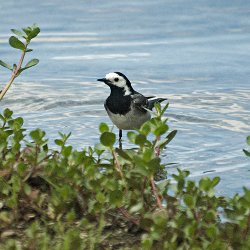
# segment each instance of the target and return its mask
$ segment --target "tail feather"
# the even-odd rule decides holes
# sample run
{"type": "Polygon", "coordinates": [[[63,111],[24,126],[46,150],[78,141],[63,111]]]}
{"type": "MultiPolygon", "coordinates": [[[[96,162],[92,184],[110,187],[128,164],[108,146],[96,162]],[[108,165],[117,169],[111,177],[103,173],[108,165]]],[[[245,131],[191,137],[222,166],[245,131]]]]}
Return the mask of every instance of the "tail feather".
{"type": "Polygon", "coordinates": [[[154,105],[156,102],[160,103],[168,99],[166,98],[158,98],[150,100],[149,99],[148,105],[148,109],[152,110],[154,106],[154,105]]]}

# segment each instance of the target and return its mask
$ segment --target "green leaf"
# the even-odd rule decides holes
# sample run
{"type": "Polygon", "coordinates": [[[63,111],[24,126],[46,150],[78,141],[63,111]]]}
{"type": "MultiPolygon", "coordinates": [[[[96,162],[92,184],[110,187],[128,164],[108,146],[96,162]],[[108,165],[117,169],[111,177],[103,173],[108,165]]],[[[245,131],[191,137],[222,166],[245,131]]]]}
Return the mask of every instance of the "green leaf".
{"type": "Polygon", "coordinates": [[[12,66],[0,60],[0,65],[12,71],[13,70],[12,66]]]}
{"type": "Polygon", "coordinates": [[[174,130],[170,132],[166,138],[168,139],[168,143],[167,144],[176,136],[177,132],[177,130],[174,130]]]}
{"type": "Polygon", "coordinates": [[[248,145],[250,146],[250,136],[248,136],[246,140],[248,145]]]}
{"type": "Polygon", "coordinates": [[[99,127],[99,131],[102,133],[110,131],[109,130],[109,128],[107,124],[105,123],[100,123],[99,127]]]}
{"type": "Polygon", "coordinates": [[[28,36],[29,41],[30,40],[36,37],[40,32],[40,28],[35,26],[31,27],[31,30],[28,36]]]}
{"type": "Polygon", "coordinates": [[[112,147],[115,142],[116,138],[115,134],[110,132],[106,132],[102,133],[102,134],[100,138],[101,143],[105,146],[110,147],[112,147]]]}
{"type": "Polygon", "coordinates": [[[22,28],[22,29],[25,33],[27,36],[27,42],[29,43],[31,39],[32,39],[38,35],[40,31],[40,28],[35,24],[34,24],[30,27],[22,28]]]}
{"type": "Polygon", "coordinates": [[[22,28],[22,29],[28,37],[29,33],[30,35],[31,29],[30,27],[29,27],[25,28],[22,28]]]}
{"type": "Polygon", "coordinates": [[[153,159],[158,159],[158,157],[155,157],[155,152],[154,152],[155,150],[154,149],[150,147],[151,148],[146,148],[146,146],[143,150],[143,157],[142,157],[144,161],[148,162],[152,160],[153,159]]]}
{"type": "Polygon", "coordinates": [[[36,65],[40,62],[39,61],[38,59],[33,59],[31,60],[26,64],[24,68],[21,68],[18,72],[19,74],[18,75],[22,73],[23,71],[36,65]]]}
{"type": "Polygon", "coordinates": [[[130,156],[123,150],[118,148],[115,149],[115,150],[118,154],[120,156],[126,160],[132,161],[130,160],[132,160],[130,156]]]}
{"type": "Polygon", "coordinates": [[[31,138],[39,145],[45,144],[44,143],[48,140],[43,140],[44,135],[45,137],[45,132],[40,129],[35,129],[37,130],[34,130],[29,133],[31,138]]]}
{"type": "Polygon", "coordinates": [[[212,186],[215,187],[220,181],[220,177],[216,176],[218,177],[214,177],[212,180],[212,186]]]}
{"type": "Polygon", "coordinates": [[[96,200],[101,203],[104,203],[106,199],[105,195],[102,193],[100,192],[96,194],[96,200]]]}
{"type": "Polygon", "coordinates": [[[212,189],[213,188],[212,181],[207,177],[202,178],[199,182],[199,186],[201,190],[202,189],[204,191],[208,191],[212,189]]]}
{"type": "Polygon", "coordinates": [[[159,147],[163,148],[172,141],[172,140],[175,136],[177,132],[177,130],[173,130],[175,131],[170,132],[166,138],[158,141],[157,142],[155,146],[155,147],[159,147]]]}
{"type": "Polygon", "coordinates": [[[110,204],[116,206],[114,207],[118,206],[121,206],[124,194],[121,192],[123,191],[117,190],[113,191],[111,191],[110,194],[110,204]]]}
{"type": "Polygon", "coordinates": [[[150,133],[151,129],[149,123],[147,122],[143,124],[140,129],[140,133],[145,135],[146,136],[150,133]]]}
{"type": "Polygon", "coordinates": [[[163,135],[168,129],[168,126],[166,124],[162,124],[156,128],[154,132],[154,135],[157,136],[163,135]]]}
{"type": "Polygon", "coordinates": [[[16,35],[20,37],[24,37],[25,39],[26,35],[23,31],[21,31],[15,29],[11,29],[12,32],[16,35]]]}
{"type": "Polygon", "coordinates": [[[209,238],[214,239],[218,237],[218,228],[214,225],[209,225],[209,226],[206,230],[206,232],[209,237],[209,238]]]}
{"type": "Polygon", "coordinates": [[[0,119],[4,122],[5,122],[5,119],[3,115],[1,113],[0,115],[0,119]]]}
{"type": "Polygon", "coordinates": [[[9,42],[10,46],[12,46],[14,48],[19,49],[23,51],[25,50],[25,46],[19,39],[14,36],[12,36],[9,38],[9,42]]]}
{"type": "Polygon", "coordinates": [[[154,107],[158,115],[160,115],[161,111],[161,104],[159,102],[155,102],[154,105],[154,107]]]}
{"type": "Polygon", "coordinates": [[[194,207],[194,199],[192,195],[188,194],[184,194],[184,195],[183,199],[185,204],[189,207],[191,208],[194,207]]]}
{"type": "Polygon", "coordinates": [[[164,107],[161,112],[161,116],[164,114],[167,109],[169,105],[169,103],[167,103],[164,107]]]}
{"type": "Polygon", "coordinates": [[[59,146],[63,146],[64,144],[62,140],[58,139],[54,140],[55,144],[59,146]]]}
{"type": "Polygon", "coordinates": [[[26,69],[34,66],[38,64],[39,62],[39,60],[37,59],[33,59],[31,60],[27,63],[23,69],[26,69]]]}
{"type": "Polygon", "coordinates": [[[9,110],[11,109],[6,108],[3,113],[5,118],[7,118],[7,119],[11,118],[11,117],[13,113],[13,111],[9,110]]]}
{"type": "Polygon", "coordinates": [[[62,151],[62,155],[67,158],[68,157],[69,157],[72,151],[73,147],[71,146],[65,146],[62,151]]]}
{"type": "Polygon", "coordinates": [[[102,156],[100,155],[105,151],[105,147],[104,147],[101,143],[95,144],[94,148],[96,154],[97,153],[98,156],[102,156]]]}
{"type": "Polygon", "coordinates": [[[63,133],[59,132],[58,133],[60,136],[63,142],[65,143],[71,135],[71,132],[67,135],[63,133]]]}
{"type": "Polygon", "coordinates": [[[138,134],[135,139],[135,144],[142,146],[145,142],[146,140],[146,136],[141,134],[138,134]]]}
{"type": "Polygon", "coordinates": [[[17,166],[17,171],[19,174],[23,174],[27,168],[27,165],[24,163],[19,163],[17,166]]]}
{"type": "Polygon", "coordinates": [[[17,118],[10,121],[9,120],[9,124],[10,128],[11,128],[15,131],[16,131],[20,130],[22,126],[24,121],[23,122],[23,118],[19,117],[17,118]]]}
{"type": "Polygon", "coordinates": [[[244,152],[246,156],[250,157],[250,152],[244,149],[243,148],[243,152],[244,152]]]}
{"type": "Polygon", "coordinates": [[[131,131],[130,130],[127,134],[127,136],[130,141],[130,142],[135,143],[135,142],[137,135],[135,132],[131,131]]]}

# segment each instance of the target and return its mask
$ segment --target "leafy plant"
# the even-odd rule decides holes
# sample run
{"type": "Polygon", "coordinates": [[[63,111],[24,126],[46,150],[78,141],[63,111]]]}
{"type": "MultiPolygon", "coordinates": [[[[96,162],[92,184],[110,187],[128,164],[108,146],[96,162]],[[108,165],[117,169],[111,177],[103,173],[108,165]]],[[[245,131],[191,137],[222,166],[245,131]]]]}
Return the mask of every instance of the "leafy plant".
{"type": "Polygon", "coordinates": [[[220,177],[208,178],[202,178],[198,183],[189,179],[189,171],[177,169],[175,174],[169,176],[166,170],[166,164],[162,163],[160,153],[174,137],[176,131],[169,132],[167,121],[163,116],[167,106],[162,109],[160,105],[156,105],[156,115],[142,126],[139,130],[127,133],[128,139],[131,143],[131,149],[116,148],[116,138],[107,125],[103,123],[99,125],[100,135],[100,144],[79,151],[68,145],[67,141],[70,135],[59,134],[59,138],[55,142],[59,149],[49,149],[45,132],[39,129],[33,130],[27,135],[23,126],[23,119],[19,117],[13,119],[13,113],[7,108],[0,117],[0,249],[7,249],[155,249],[248,249],[250,245],[250,190],[244,188],[244,195],[236,194],[233,198],[221,197],[215,195],[214,189],[220,181],[220,177]],[[165,177],[155,182],[158,177],[159,173],[165,177]]]}
{"type": "Polygon", "coordinates": [[[0,100],[3,100],[2,99],[8,90],[15,79],[17,77],[25,70],[34,66],[38,64],[40,60],[36,59],[31,59],[23,68],[22,66],[26,53],[30,52],[33,50],[29,48],[28,47],[28,46],[33,38],[34,38],[39,34],[40,30],[40,28],[34,24],[35,25],[29,26],[31,27],[24,28],[21,30],[11,29],[11,31],[17,36],[11,36],[9,39],[9,45],[14,48],[22,51],[21,57],[19,62],[20,63],[11,65],[1,60],[0,61],[0,65],[10,70],[12,73],[11,77],[9,81],[0,93],[0,100]],[[22,38],[24,41],[23,43],[21,40],[22,38]]]}

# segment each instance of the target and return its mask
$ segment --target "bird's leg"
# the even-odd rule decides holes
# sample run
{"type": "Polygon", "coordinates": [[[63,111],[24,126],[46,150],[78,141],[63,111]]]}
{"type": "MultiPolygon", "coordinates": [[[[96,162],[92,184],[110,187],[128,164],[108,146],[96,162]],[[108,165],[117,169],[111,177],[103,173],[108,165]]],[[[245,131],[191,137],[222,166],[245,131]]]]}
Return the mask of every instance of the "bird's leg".
{"type": "Polygon", "coordinates": [[[119,148],[122,149],[122,131],[123,130],[119,129],[119,148]]]}
{"type": "Polygon", "coordinates": [[[119,129],[119,142],[121,142],[122,138],[122,131],[123,130],[119,129]]]}

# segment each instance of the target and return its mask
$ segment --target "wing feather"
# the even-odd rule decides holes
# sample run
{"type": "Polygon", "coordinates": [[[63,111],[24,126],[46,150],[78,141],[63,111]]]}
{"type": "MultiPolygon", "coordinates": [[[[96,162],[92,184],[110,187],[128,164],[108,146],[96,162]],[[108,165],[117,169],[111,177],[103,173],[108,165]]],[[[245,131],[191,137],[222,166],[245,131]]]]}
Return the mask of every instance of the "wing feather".
{"type": "Polygon", "coordinates": [[[147,108],[148,104],[148,99],[146,97],[139,93],[134,93],[136,94],[131,95],[132,101],[135,107],[141,111],[146,112],[145,108],[147,108]]]}

